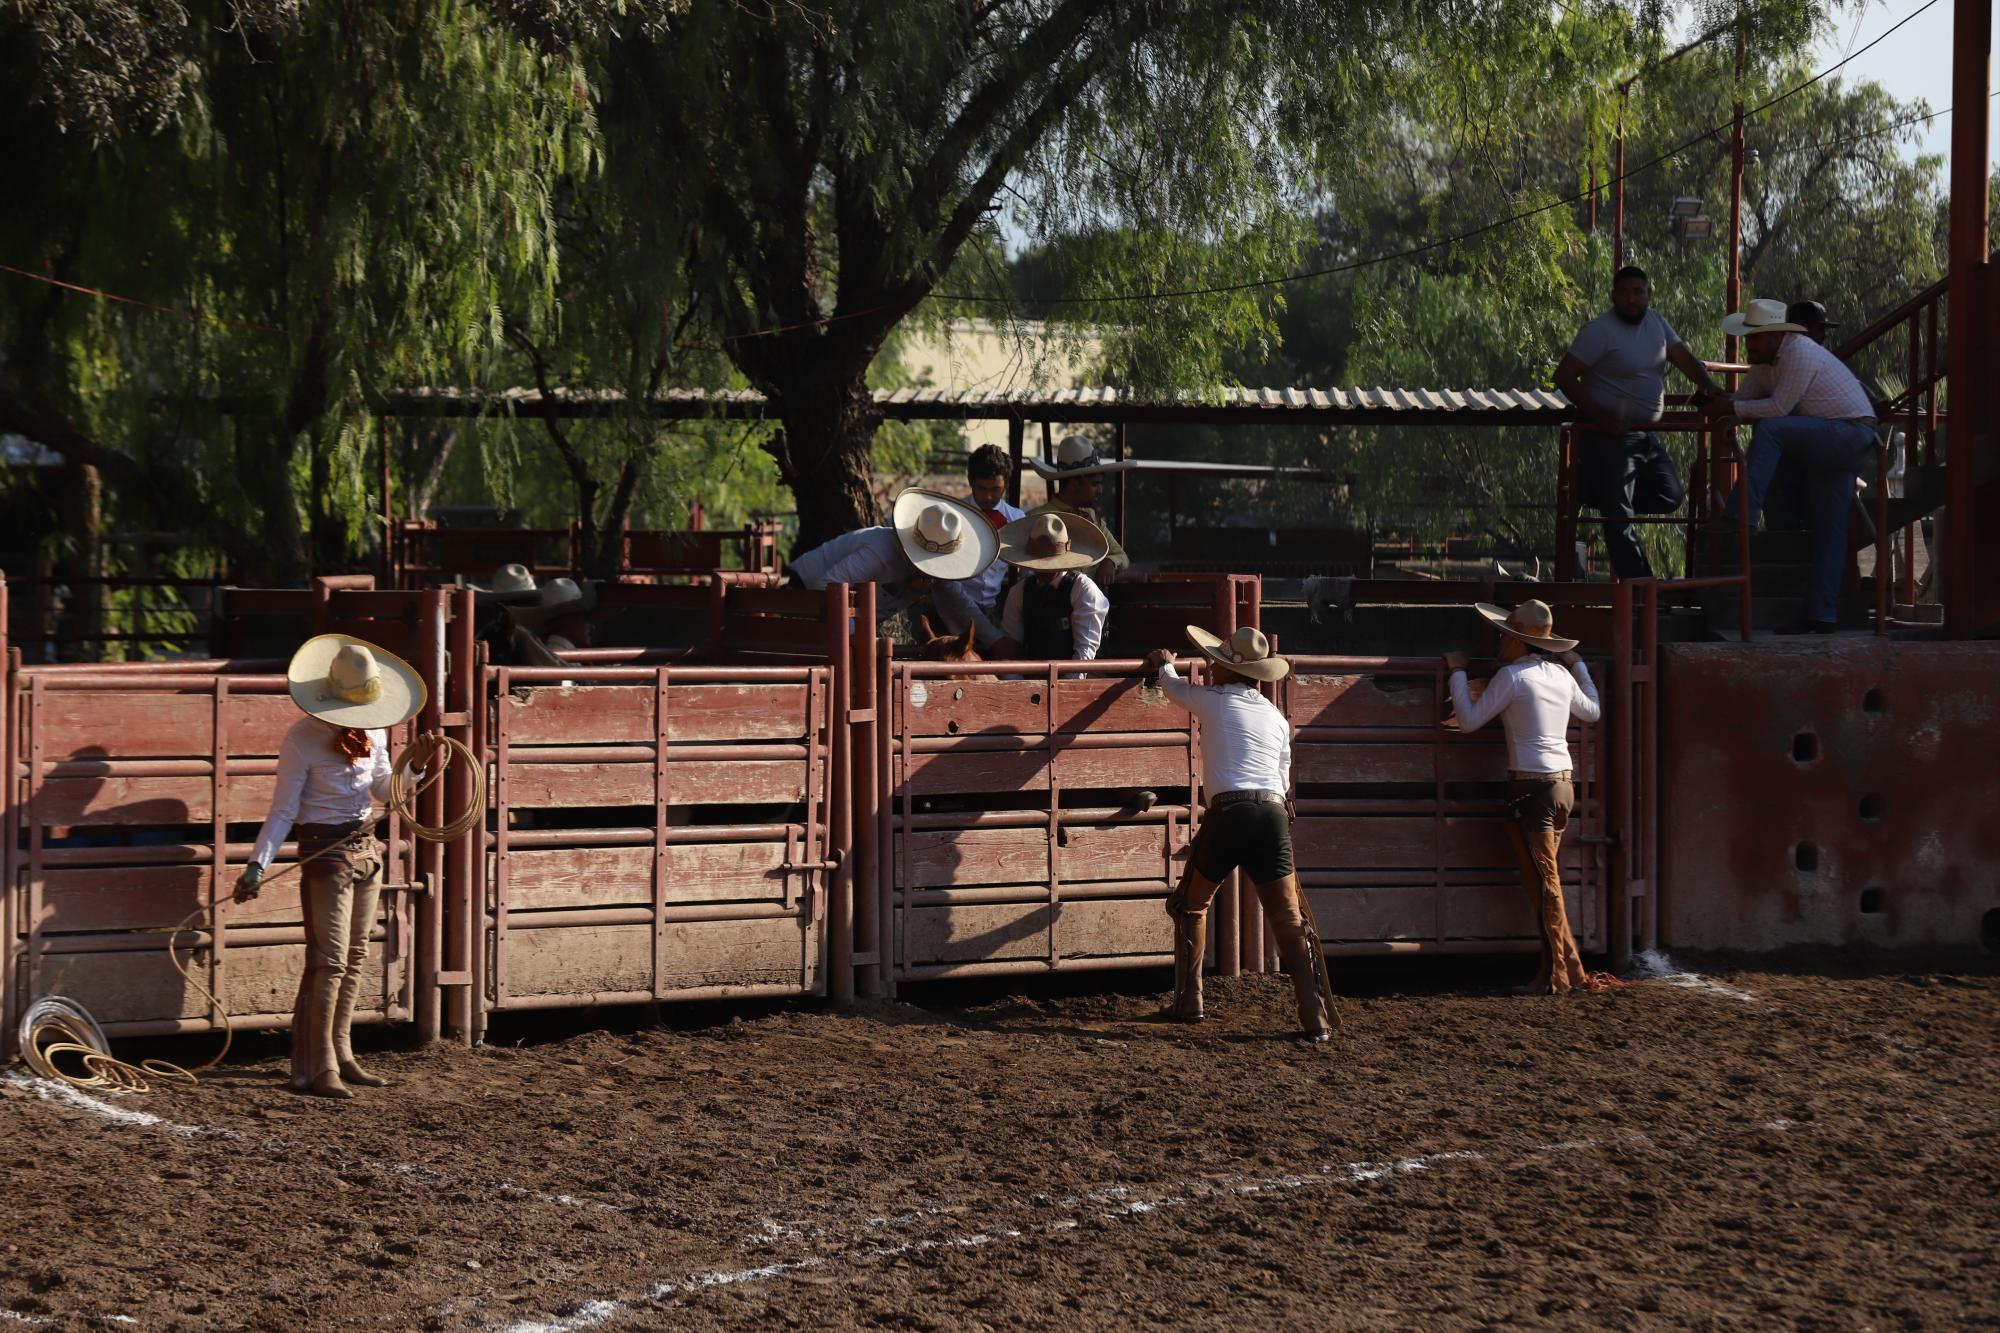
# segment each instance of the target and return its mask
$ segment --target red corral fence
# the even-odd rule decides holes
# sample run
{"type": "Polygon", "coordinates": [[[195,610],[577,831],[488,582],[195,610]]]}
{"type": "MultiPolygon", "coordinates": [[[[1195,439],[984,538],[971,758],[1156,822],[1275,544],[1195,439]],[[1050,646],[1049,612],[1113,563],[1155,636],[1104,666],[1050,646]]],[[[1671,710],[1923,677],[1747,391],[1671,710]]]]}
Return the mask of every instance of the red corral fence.
{"type": "MultiPolygon", "coordinates": [[[[486,820],[451,844],[415,843],[391,823],[392,870],[372,966],[371,1016],[476,1036],[500,1012],[700,998],[885,994],[903,981],[1166,965],[1171,957],[1163,898],[1179,875],[1202,807],[1199,730],[1144,679],[1137,657],[1198,622],[1226,631],[1260,616],[1257,578],[1195,575],[1126,580],[1112,586],[1113,659],[1082,663],[940,663],[903,660],[875,632],[875,588],[785,589],[751,573],[688,587],[620,585],[641,641],[575,652],[564,667],[519,668],[485,661],[469,592],[375,590],[366,578],[321,580],[314,589],[234,594],[259,645],[343,629],[404,654],[431,682],[431,704],[414,728],[441,728],[472,747],[487,771],[486,820]],[[680,634],[672,647],[645,641],[656,625],[680,634]]],[[[224,904],[269,800],[278,742],[295,716],[274,658],[11,669],[5,699],[7,865],[0,893],[6,1036],[30,1000],[53,991],[77,998],[115,1033],[203,1031],[213,1020],[166,960],[166,929],[194,917],[181,941],[237,1026],[285,1026],[304,948],[293,876],[246,908],[224,904]]],[[[1436,659],[1303,656],[1271,695],[1294,723],[1299,870],[1332,953],[1533,949],[1534,924],[1500,820],[1501,734],[1449,731],[1443,677],[1436,659]]],[[[1652,604],[1630,585],[1404,586],[1394,595],[1438,603],[1538,595],[1594,647],[1607,718],[1573,733],[1581,790],[1564,857],[1573,917],[1585,948],[1621,957],[1654,941],[1652,604]]],[[[1227,974],[1274,964],[1253,893],[1234,884],[1217,900],[1212,962],[1227,974]]],[[[468,774],[426,792],[425,823],[444,824],[472,795],[468,774]]]]}
{"type": "MultiPolygon", "coordinates": [[[[296,875],[273,875],[270,889],[252,904],[223,908],[270,802],[279,745],[297,714],[279,662],[237,659],[118,665],[12,666],[7,694],[6,878],[0,908],[5,937],[7,1042],[22,1006],[41,995],[60,992],[82,1002],[112,1035],[208,1030],[218,1024],[208,1004],[170,964],[165,945],[173,938],[233,1026],[286,1026],[303,961],[304,935],[296,875]]],[[[361,1012],[364,1019],[414,1021],[436,1033],[437,962],[420,947],[433,901],[423,892],[442,872],[442,848],[413,844],[393,817],[383,831],[391,856],[361,1012]]],[[[319,590],[320,626],[363,635],[409,658],[439,691],[443,684],[445,600],[442,594],[390,594],[327,586],[319,590]]],[[[297,852],[287,843],[280,864],[297,852]]]]}

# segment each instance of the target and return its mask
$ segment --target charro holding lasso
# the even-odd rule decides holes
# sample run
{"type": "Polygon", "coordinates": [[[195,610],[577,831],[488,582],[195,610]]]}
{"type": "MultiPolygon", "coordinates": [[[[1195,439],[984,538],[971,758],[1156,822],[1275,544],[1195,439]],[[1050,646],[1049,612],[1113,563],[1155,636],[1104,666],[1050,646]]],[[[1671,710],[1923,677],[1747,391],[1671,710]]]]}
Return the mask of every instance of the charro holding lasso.
{"type": "MultiPolygon", "coordinates": [[[[350,1030],[384,876],[385,850],[374,834],[373,803],[390,800],[392,775],[387,732],[418,714],[428,701],[424,681],[407,662],[360,639],[328,633],[307,641],[293,656],[287,672],[292,699],[306,713],[288,730],[280,749],[272,804],[233,896],[239,904],[257,898],[269,866],[288,836],[296,833],[301,861],[300,896],[308,947],[292,1023],[292,1087],[336,1100],[352,1097],[349,1085],[381,1087],[388,1081],[361,1068],[352,1051],[350,1030]]],[[[418,735],[405,762],[421,767],[435,763],[445,742],[440,734],[418,735]]]]}

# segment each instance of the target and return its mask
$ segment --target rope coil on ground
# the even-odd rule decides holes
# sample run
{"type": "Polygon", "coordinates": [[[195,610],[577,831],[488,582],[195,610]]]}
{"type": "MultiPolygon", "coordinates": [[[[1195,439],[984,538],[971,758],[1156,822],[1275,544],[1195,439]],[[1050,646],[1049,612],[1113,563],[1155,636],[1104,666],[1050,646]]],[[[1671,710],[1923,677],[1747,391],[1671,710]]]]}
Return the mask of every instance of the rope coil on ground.
{"type": "MultiPolygon", "coordinates": [[[[149,1058],[133,1064],[112,1057],[104,1031],[82,1005],[64,996],[50,995],[34,1000],[22,1017],[18,1033],[21,1058],[38,1076],[80,1088],[139,1093],[151,1091],[154,1082],[194,1084],[199,1074],[222,1062],[233,1043],[233,1028],[219,999],[181,956],[175,944],[183,933],[203,934],[194,924],[206,909],[198,909],[175,927],[151,929],[166,934],[168,959],[183,980],[206,1000],[209,1017],[224,1032],[221,1046],[212,1058],[190,1069],[168,1061],[149,1058]],[[82,1073],[60,1067],[55,1059],[62,1056],[77,1056],[82,1073]]],[[[486,777],[484,767],[472,750],[452,737],[440,737],[441,746],[431,754],[443,753],[447,759],[411,786],[417,747],[406,747],[392,765],[387,808],[356,825],[356,836],[373,830],[393,811],[413,837],[432,843],[450,842],[476,826],[485,814],[486,777]],[[416,815],[416,799],[439,781],[454,760],[464,762],[470,774],[467,808],[456,817],[438,826],[425,825],[416,815]]],[[[336,843],[266,875],[264,883],[301,868],[341,845],[336,843]]]]}

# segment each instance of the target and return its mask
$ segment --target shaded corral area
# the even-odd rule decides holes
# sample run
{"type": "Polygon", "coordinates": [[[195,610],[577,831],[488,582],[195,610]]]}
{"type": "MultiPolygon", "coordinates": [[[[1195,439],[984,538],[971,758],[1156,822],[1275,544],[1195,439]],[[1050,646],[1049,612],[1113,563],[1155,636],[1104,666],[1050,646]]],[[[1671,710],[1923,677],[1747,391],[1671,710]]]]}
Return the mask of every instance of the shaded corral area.
{"type": "Polygon", "coordinates": [[[279,1051],[252,1052],[190,1092],[91,1104],[13,1079],[0,1084],[7,1235],[0,1242],[0,1311],[74,1329],[126,1314],[148,1328],[1106,1327],[1118,1324],[1463,1327],[1489,1324],[1965,1327],[2000,1315],[1990,1258],[2000,1237],[2000,1171],[1992,1148],[2000,1099],[2000,980],[1987,959],[1956,959],[1911,974],[1843,976],[1716,968],[1565,1002],[1467,985],[1464,964],[1428,972],[1351,969],[1342,1037],[1318,1051],[1287,1040],[1289,988],[1271,975],[1216,981],[1211,1023],[1196,1030],[1151,1026],[1147,972],[1120,994],[918,992],[829,1015],[808,1001],[740,1015],[680,1006],[667,1027],[576,1033],[546,1015],[496,1026],[488,1048],[381,1049],[372,1061],[399,1084],[346,1108],[288,1094],[279,1051]]]}

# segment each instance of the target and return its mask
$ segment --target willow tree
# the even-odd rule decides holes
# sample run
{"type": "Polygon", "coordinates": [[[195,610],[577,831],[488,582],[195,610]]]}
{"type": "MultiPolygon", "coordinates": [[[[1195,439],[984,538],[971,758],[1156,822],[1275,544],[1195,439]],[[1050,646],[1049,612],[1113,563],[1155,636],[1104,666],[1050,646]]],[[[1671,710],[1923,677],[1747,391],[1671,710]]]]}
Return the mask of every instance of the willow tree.
{"type": "MultiPolygon", "coordinates": [[[[1286,168],[1325,148],[1383,66],[1382,39],[1417,7],[1402,0],[1216,2],[1033,0],[946,4],[931,0],[817,0],[816,4],[550,4],[504,6],[516,23],[561,42],[586,41],[600,60],[608,177],[643,200],[649,251],[674,257],[704,337],[776,405],[770,449],[796,498],[802,546],[874,520],[869,447],[880,419],[867,391],[868,368],[893,331],[940,288],[1004,201],[1020,199],[1030,229],[1063,226],[1086,214],[1116,215],[1134,239],[1084,283],[1197,284],[1285,263],[1301,236],[1288,206],[1299,179],[1286,168]]],[[[1255,299],[1210,296],[1146,314],[1183,321],[1188,335],[1162,378],[1209,359],[1225,331],[1241,335],[1262,318],[1255,299]]]]}
{"type": "Polygon", "coordinates": [[[254,0],[158,5],[145,0],[74,0],[67,4],[7,5],[0,40],[7,109],[0,119],[16,202],[0,223],[0,248],[53,280],[144,299],[130,305],[12,275],[0,280],[0,425],[99,467],[131,517],[216,541],[244,575],[291,581],[371,547],[372,392],[388,383],[480,380],[502,335],[497,313],[504,300],[532,310],[550,307],[558,268],[549,206],[555,180],[594,153],[587,84],[560,52],[535,52],[480,10],[448,0],[254,0]],[[220,417],[199,405],[221,399],[231,410],[220,417]]]}

